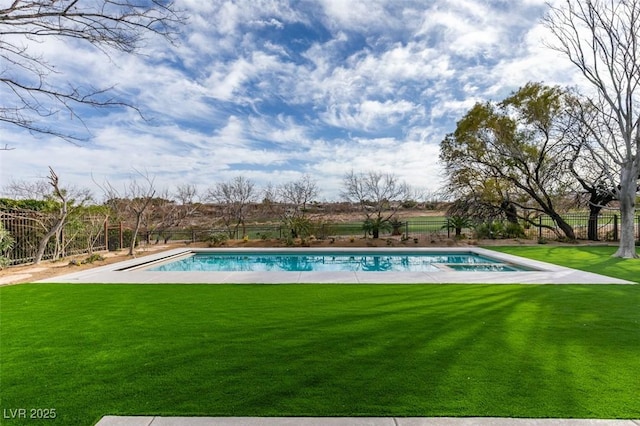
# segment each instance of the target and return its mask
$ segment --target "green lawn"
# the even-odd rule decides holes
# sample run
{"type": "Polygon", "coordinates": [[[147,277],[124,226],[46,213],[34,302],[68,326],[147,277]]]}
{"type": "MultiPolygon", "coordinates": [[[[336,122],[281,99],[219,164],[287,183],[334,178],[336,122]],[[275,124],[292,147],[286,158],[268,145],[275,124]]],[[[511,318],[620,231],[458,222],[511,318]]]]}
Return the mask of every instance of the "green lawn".
{"type": "Polygon", "coordinates": [[[613,246],[564,246],[538,245],[536,246],[520,246],[486,247],[490,249],[568,267],[609,276],[640,283],[640,259],[623,259],[610,257],[618,248],[613,246]]]}
{"type": "MultiPolygon", "coordinates": [[[[43,285],[34,284],[0,287],[1,411],[22,408],[55,408],[58,419],[42,421],[47,424],[88,424],[107,414],[151,415],[316,416],[466,416],[640,418],[640,286],[588,285],[377,285],[43,285]]],[[[591,249],[583,262],[609,261],[591,249]]],[[[32,420],[2,419],[2,424],[34,424],[32,420]]],[[[637,263],[621,269],[638,277],[637,263]]],[[[531,258],[544,254],[532,250],[531,258]]],[[[573,255],[574,247],[564,252],[573,255]]]]}

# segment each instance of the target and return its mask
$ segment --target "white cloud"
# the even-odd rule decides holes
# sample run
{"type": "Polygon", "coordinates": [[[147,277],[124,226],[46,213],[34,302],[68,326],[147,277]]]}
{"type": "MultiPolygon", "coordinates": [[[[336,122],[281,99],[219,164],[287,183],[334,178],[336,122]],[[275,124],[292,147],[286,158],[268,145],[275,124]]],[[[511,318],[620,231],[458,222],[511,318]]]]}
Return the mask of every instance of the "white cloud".
{"type": "Polygon", "coordinates": [[[405,116],[412,114],[423,115],[421,107],[406,101],[401,101],[395,102],[388,100],[384,102],[373,100],[365,100],[359,104],[352,104],[332,105],[327,112],[319,115],[326,123],[336,127],[359,130],[370,131],[380,130],[385,127],[397,125],[405,116]]]}
{"type": "MultiPolygon", "coordinates": [[[[574,72],[539,42],[545,31],[538,21],[545,7],[542,0],[491,2],[476,0],[401,0],[325,0],[293,3],[283,0],[196,1],[180,0],[179,6],[187,11],[189,22],[177,47],[151,38],[143,56],[125,56],[113,52],[110,58],[87,46],[52,39],[34,47],[57,66],[56,82],[76,81],[97,87],[115,86],[117,94],[139,107],[151,121],[143,121],[132,109],[88,112],[85,118],[95,139],[80,147],[45,137],[37,137],[0,123],[0,141],[18,149],[0,153],[3,181],[45,175],[50,164],[63,178],[90,187],[92,172],[97,179],[126,180],[134,168],[154,174],[160,186],[171,187],[182,181],[205,187],[240,174],[255,179],[258,185],[287,182],[308,172],[321,182],[324,198],[338,198],[342,176],[347,169],[392,171],[413,184],[435,190],[442,176],[437,160],[439,142],[477,100],[499,99],[530,80],[564,84],[580,80],[574,72]]],[[[59,126],[78,126],[77,121],[61,116],[52,118],[59,126]]]]}

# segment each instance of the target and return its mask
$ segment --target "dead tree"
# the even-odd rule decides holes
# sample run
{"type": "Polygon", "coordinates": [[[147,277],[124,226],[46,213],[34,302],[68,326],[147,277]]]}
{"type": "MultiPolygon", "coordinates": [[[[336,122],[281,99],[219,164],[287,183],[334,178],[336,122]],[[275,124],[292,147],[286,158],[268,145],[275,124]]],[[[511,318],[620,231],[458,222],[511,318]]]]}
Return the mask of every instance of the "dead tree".
{"type": "MultiPolygon", "coordinates": [[[[56,247],[59,247],[61,243],[61,232],[66,223],[71,210],[80,206],[88,199],[88,193],[83,191],[79,204],[73,204],[79,202],[71,191],[61,188],[58,176],[50,166],[49,169],[50,173],[47,179],[52,190],[51,197],[60,204],[52,224],[39,241],[33,264],[39,264],[45,252],[47,246],[51,237],[56,236],[56,247]]],[[[58,257],[59,253],[55,254],[54,258],[58,257]]]]}
{"type": "Polygon", "coordinates": [[[113,185],[108,182],[103,185],[99,185],[105,195],[108,205],[115,210],[118,216],[133,220],[134,224],[128,255],[133,256],[135,252],[135,248],[139,231],[143,220],[143,216],[151,205],[156,193],[154,179],[143,173],[137,172],[143,183],[133,178],[126,184],[123,192],[118,191],[113,185]]]}
{"type": "Polygon", "coordinates": [[[640,170],[640,40],[637,33],[640,28],[640,0],[588,0],[580,1],[566,0],[561,7],[552,6],[545,24],[555,37],[555,43],[550,46],[565,56],[578,69],[585,79],[595,90],[596,94],[586,98],[586,103],[596,114],[596,120],[583,123],[599,146],[597,151],[605,156],[602,165],[611,164],[615,166],[609,173],[617,175],[614,197],[620,202],[621,224],[621,236],[619,246],[614,256],[625,258],[637,257],[634,230],[635,208],[640,170]]]}

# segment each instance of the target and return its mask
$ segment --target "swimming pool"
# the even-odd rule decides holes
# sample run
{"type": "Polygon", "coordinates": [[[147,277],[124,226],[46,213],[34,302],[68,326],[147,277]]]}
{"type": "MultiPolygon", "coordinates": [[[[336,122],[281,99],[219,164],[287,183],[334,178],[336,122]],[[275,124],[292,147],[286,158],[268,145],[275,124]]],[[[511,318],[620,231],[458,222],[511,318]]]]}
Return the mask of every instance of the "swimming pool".
{"type": "Polygon", "coordinates": [[[225,248],[211,249],[186,247],[163,251],[145,256],[38,281],[42,283],[115,284],[278,284],[448,284],[633,284],[626,281],[524,258],[477,247],[360,249],[356,248],[314,248],[304,249],[304,253],[321,256],[348,254],[358,256],[372,253],[380,255],[441,254],[445,251],[451,255],[473,253],[500,262],[472,264],[473,271],[462,271],[467,265],[450,263],[434,264],[436,269],[424,272],[400,271],[294,271],[279,270],[261,271],[152,271],[155,267],[191,257],[195,254],[229,254],[240,256],[255,254],[303,254],[300,248],[285,249],[281,248],[225,248]],[[521,268],[511,272],[497,271],[500,264],[521,268]]]}
{"type": "Polygon", "coordinates": [[[532,269],[471,252],[402,253],[378,252],[299,252],[295,253],[287,252],[278,253],[257,251],[252,253],[192,253],[187,256],[149,267],[148,271],[185,272],[272,272],[276,271],[285,272],[436,272],[440,271],[487,272],[503,272],[528,271],[532,269]]]}

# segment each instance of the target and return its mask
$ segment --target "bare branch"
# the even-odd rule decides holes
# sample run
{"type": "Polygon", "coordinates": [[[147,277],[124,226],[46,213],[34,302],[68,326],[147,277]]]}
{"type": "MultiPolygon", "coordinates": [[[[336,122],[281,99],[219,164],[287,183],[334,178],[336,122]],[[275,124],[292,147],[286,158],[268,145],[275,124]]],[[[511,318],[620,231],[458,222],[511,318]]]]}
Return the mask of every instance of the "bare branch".
{"type": "Polygon", "coordinates": [[[609,161],[617,165],[618,184],[615,188],[615,196],[620,202],[620,210],[622,221],[620,245],[615,255],[619,257],[638,257],[635,247],[635,203],[640,171],[640,72],[640,55],[638,34],[640,34],[640,0],[565,0],[561,7],[550,6],[550,11],[545,21],[547,27],[555,37],[556,43],[549,46],[567,57],[585,78],[596,90],[595,99],[589,98],[589,106],[596,112],[595,119],[583,122],[584,127],[590,131],[590,136],[600,146],[597,155],[604,153],[609,161]]]}
{"type": "Polygon", "coordinates": [[[51,38],[81,41],[90,44],[109,56],[109,50],[135,54],[143,44],[146,36],[155,35],[173,42],[179,25],[185,21],[172,2],[153,0],[141,2],[134,0],[97,0],[88,2],[75,0],[16,0],[9,6],[0,9],[0,92],[3,98],[0,107],[0,121],[40,134],[51,135],[73,142],[78,142],[87,139],[42,123],[42,118],[51,117],[64,110],[71,119],[77,119],[88,133],[86,126],[76,111],[81,106],[96,108],[123,107],[140,111],[128,101],[113,99],[110,95],[114,87],[99,88],[82,86],[75,82],[69,82],[66,88],[50,83],[52,75],[57,72],[54,66],[46,61],[42,56],[31,54],[30,43],[41,43],[51,38]]]}

